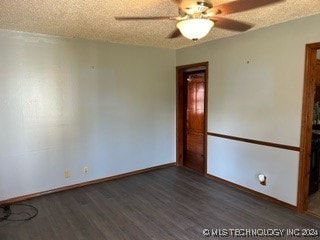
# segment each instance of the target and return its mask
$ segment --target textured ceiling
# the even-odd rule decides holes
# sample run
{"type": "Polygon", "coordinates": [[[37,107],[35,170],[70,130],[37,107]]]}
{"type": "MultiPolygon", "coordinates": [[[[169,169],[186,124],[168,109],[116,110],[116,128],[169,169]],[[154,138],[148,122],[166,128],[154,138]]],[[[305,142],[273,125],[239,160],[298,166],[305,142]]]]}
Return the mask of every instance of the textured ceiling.
{"type": "MultiPolygon", "coordinates": [[[[111,42],[142,45],[177,49],[196,44],[182,37],[175,39],[167,39],[167,37],[175,28],[176,22],[172,20],[123,21],[115,21],[114,16],[162,16],[166,15],[173,16],[178,16],[178,7],[174,0],[112,0],[4,0],[0,0],[0,29],[5,29],[39,33],[69,37],[100,40],[111,42]]],[[[287,0],[283,2],[261,8],[240,13],[227,15],[226,17],[252,23],[256,26],[249,31],[275,24],[320,13],[320,0],[287,0]]],[[[197,41],[200,43],[233,35],[238,33],[229,31],[213,28],[206,38],[197,41]]],[[[230,2],[230,0],[210,0],[215,6],[226,2],[230,2]]],[[[183,0],[181,1],[188,2],[193,0],[183,0]]]]}

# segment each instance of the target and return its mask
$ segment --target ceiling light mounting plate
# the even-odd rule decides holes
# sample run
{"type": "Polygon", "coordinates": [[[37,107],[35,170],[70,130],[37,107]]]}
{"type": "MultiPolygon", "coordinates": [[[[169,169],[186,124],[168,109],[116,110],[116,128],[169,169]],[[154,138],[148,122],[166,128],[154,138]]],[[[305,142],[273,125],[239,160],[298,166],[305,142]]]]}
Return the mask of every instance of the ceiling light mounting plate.
{"type": "Polygon", "coordinates": [[[183,9],[185,13],[189,15],[193,15],[199,13],[204,13],[213,7],[212,3],[211,3],[207,1],[198,1],[193,4],[188,6],[183,9]]]}
{"type": "Polygon", "coordinates": [[[207,7],[205,8],[209,9],[213,7],[212,3],[205,1],[197,1],[197,5],[200,6],[207,7]]]}

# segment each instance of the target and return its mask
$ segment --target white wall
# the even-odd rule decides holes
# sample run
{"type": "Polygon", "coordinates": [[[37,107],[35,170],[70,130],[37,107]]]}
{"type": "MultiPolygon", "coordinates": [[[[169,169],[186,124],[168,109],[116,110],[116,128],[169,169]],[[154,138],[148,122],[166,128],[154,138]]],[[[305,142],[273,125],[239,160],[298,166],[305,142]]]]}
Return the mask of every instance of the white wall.
{"type": "Polygon", "coordinates": [[[175,162],[175,51],[163,49],[122,45],[6,31],[0,31],[0,176],[0,201],[10,198],[119,174],[168,163],[175,162]],[[71,178],[64,179],[64,170],[71,170],[71,178]],[[82,174],[83,166],[89,166],[89,174],[82,174]]]}
{"type": "MultiPolygon", "coordinates": [[[[320,33],[319,29],[320,15],[316,15],[263,29],[246,33],[236,36],[206,43],[177,51],[177,65],[182,65],[205,61],[209,61],[208,118],[208,132],[211,132],[299,147],[300,145],[300,135],[305,55],[305,43],[320,42],[320,33]]],[[[208,136],[208,173],[246,187],[266,194],[296,206],[299,153],[262,146],[250,146],[241,142],[216,138],[208,136]],[[257,177],[258,172],[266,172],[270,184],[263,188],[257,186],[257,177]],[[288,181],[284,179],[288,176],[288,181]]]]}
{"type": "Polygon", "coordinates": [[[294,160],[299,158],[299,152],[283,149],[275,148],[242,142],[216,137],[210,137],[208,140],[208,157],[211,161],[208,162],[208,167],[210,174],[229,181],[236,183],[240,185],[265,194],[294,205],[296,204],[296,196],[289,189],[297,189],[298,177],[298,161],[294,160]],[[266,186],[261,185],[257,180],[260,172],[267,176],[267,182],[266,186]]]}

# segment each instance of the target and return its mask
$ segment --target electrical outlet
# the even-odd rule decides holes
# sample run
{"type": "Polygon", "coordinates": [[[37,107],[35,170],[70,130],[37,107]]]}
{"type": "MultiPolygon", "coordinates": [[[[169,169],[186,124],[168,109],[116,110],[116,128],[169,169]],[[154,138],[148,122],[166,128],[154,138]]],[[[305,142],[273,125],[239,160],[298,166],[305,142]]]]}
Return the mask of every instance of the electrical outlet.
{"type": "Polygon", "coordinates": [[[83,173],[87,174],[89,170],[89,168],[87,166],[83,168],[83,173]]]}
{"type": "Polygon", "coordinates": [[[261,185],[266,186],[266,183],[267,177],[263,174],[262,173],[258,175],[258,178],[261,185]]]}
{"type": "Polygon", "coordinates": [[[70,170],[66,170],[64,173],[65,178],[70,178],[71,176],[71,171],[70,170]]]}

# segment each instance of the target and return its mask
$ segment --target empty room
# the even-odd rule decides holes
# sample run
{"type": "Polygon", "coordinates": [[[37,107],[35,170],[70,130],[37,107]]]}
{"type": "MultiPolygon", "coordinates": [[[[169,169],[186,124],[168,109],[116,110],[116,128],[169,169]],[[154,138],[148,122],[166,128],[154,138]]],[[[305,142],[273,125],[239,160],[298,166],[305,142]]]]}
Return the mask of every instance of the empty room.
{"type": "Polygon", "coordinates": [[[0,240],[21,240],[144,239],[163,240],[194,239],[319,238],[320,232],[320,0],[315,0],[120,0],[0,0],[0,240]]]}

